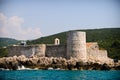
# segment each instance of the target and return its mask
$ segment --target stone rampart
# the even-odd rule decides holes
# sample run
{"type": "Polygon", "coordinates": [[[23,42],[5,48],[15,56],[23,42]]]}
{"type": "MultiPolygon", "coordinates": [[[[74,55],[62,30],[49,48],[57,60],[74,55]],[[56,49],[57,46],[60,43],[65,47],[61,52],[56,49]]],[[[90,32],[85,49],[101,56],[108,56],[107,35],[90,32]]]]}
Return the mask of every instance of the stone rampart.
{"type": "Polygon", "coordinates": [[[61,57],[65,58],[66,56],[66,45],[47,45],[46,48],[46,55],[44,56],[49,57],[61,57]]]}
{"type": "Polygon", "coordinates": [[[107,51],[105,50],[99,50],[99,47],[97,42],[91,42],[86,44],[87,50],[87,56],[88,60],[92,60],[97,61],[104,62],[108,61],[107,51]]]}
{"type": "Polygon", "coordinates": [[[12,56],[17,55],[15,56],[26,55],[24,56],[29,57],[33,55],[41,56],[45,56],[46,45],[45,44],[42,44],[38,45],[30,45],[22,46],[24,45],[14,46],[9,46],[8,49],[8,53],[9,51],[8,56],[12,56]]]}
{"type": "Polygon", "coordinates": [[[97,60],[98,58],[99,52],[99,48],[97,42],[89,42],[91,43],[86,43],[87,53],[87,58],[91,60],[97,60]]]}
{"type": "Polygon", "coordinates": [[[99,50],[98,57],[98,59],[104,62],[107,61],[108,57],[107,54],[107,50],[99,50]]]}
{"type": "Polygon", "coordinates": [[[23,45],[15,46],[9,46],[8,48],[8,52],[9,52],[8,56],[14,56],[17,55],[15,56],[25,55],[27,57],[33,56],[34,55],[39,56],[54,57],[62,57],[66,58],[66,45],[48,45],[46,46],[45,44],[41,44],[39,45],[31,45],[21,46],[23,45]]]}
{"type": "Polygon", "coordinates": [[[67,34],[67,44],[61,45],[60,43],[59,45],[60,41],[57,37],[55,40],[55,44],[48,44],[50,45],[46,44],[32,45],[28,45],[24,46],[26,45],[10,46],[8,48],[8,56],[12,56],[17,55],[15,56],[25,55],[27,57],[33,56],[35,55],[39,57],[43,56],[50,57],[62,57],[68,59],[72,58],[76,58],[77,60],[81,60],[87,62],[85,61],[90,61],[90,60],[94,62],[97,61],[101,62],[105,63],[103,62],[109,62],[107,63],[111,62],[112,64],[113,60],[107,57],[107,51],[105,50],[99,50],[99,47],[97,42],[92,42],[86,43],[86,34],[85,32],[77,31],[69,31],[67,34]]]}

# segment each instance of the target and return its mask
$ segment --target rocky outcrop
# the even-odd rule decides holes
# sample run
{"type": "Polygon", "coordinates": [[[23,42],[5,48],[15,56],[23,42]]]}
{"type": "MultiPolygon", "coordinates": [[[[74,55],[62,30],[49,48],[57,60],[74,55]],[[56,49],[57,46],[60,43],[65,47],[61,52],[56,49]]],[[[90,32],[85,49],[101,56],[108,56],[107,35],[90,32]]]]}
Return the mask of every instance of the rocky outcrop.
{"type": "Polygon", "coordinates": [[[35,69],[33,68],[43,69],[47,69],[51,67],[54,69],[59,69],[57,68],[68,70],[112,70],[110,69],[116,70],[120,70],[120,62],[116,63],[107,64],[108,63],[101,63],[98,61],[95,62],[91,61],[86,62],[75,59],[77,58],[72,58],[68,60],[64,59],[66,58],[58,57],[60,58],[54,57],[39,57],[33,56],[29,58],[27,58],[23,55],[19,56],[7,57],[0,58],[0,68],[3,68],[13,70],[17,70],[18,68],[23,66],[24,65],[25,67],[35,69]],[[112,64],[112,66],[110,65],[112,64]]]}

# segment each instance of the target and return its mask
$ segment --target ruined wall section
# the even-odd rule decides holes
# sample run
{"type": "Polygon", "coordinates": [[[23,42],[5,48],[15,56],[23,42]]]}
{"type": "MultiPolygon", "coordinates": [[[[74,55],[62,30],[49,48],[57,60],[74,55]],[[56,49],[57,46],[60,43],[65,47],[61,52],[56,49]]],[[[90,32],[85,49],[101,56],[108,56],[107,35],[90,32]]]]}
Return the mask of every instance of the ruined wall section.
{"type": "Polygon", "coordinates": [[[90,42],[92,43],[88,43],[86,44],[87,48],[87,56],[88,60],[98,61],[103,62],[104,62],[108,61],[107,50],[99,50],[99,47],[97,42],[90,42]]]}
{"type": "Polygon", "coordinates": [[[102,63],[103,62],[107,61],[108,57],[107,54],[107,50],[99,50],[98,61],[99,59],[102,63]]]}
{"type": "Polygon", "coordinates": [[[86,56],[87,58],[86,47],[86,33],[85,32],[75,31],[69,31],[67,34],[67,59],[70,59],[71,57],[76,58],[79,60],[81,60],[85,61],[87,59],[86,56]]]}
{"type": "Polygon", "coordinates": [[[99,47],[97,43],[98,42],[88,42],[90,43],[86,43],[87,52],[87,56],[88,60],[97,60],[98,59],[99,51],[99,47]]]}
{"type": "Polygon", "coordinates": [[[108,57],[107,52],[107,50],[99,50],[98,60],[102,63],[106,63],[110,65],[115,62],[114,61],[114,60],[108,57]]]}
{"type": "Polygon", "coordinates": [[[8,56],[12,56],[17,55],[15,56],[25,55],[26,57],[30,57],[31,55],[44,56],[45,56],[46,45],[45,44],[41,44],[39,45],[30,45],[22,46],[24,45],[13,46],[9,46],[8,49],[8,56]]]}
{"type": "Polygon", "coordinates": [[[44,56],[49,57],[61,57],[65,58],[66,56],[66,45],[47,45],[46,48],[46,54],[45,52],[46,55],[44,56]]]}

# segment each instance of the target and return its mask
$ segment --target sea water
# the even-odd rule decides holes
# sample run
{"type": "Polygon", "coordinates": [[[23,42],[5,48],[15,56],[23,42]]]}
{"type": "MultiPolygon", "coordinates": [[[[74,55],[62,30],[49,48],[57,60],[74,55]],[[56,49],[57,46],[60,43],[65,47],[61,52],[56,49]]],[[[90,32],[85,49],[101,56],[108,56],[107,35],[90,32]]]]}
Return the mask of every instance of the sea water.
{"type": "Polygon", "coordinates": [[[105,71],[95,70],[1,70],[0,73],[0,80],[120,80],[120,71],[118,70],[105,71]]]}

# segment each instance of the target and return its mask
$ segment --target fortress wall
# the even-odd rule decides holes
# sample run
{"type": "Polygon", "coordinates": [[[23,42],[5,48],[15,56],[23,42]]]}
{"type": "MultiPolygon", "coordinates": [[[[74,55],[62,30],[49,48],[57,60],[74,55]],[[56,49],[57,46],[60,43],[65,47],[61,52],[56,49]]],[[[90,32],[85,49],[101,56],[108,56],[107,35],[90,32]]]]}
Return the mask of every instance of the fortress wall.
{"type": "Polygon", "coordinates": [[[30,45],[22,46],[24,45],[14,46],[9,46],[8,49],[8,56],[12,56],[17,55],[15,56],[25,55],[26,57],[30,57],[31,55],[44,56],[45,56],[45,52],[46,46],[43,44],[39,44],[41,45],[30,45]]]}
{"type": "Polygon", "coordinates": [[[103,63],[112,64],[113,66],[114,60],[108,57],[107,54],[107,50],[99,50],[98,60],[103,63]]]}
{"type": "Polygon", "coordinates": [[[67,34],[67,45],[59,45],[59,40],[57,39],[56,43],[58,43],[54,45],[52,44],[47,45],[43,44],[34,45],[30,45],[22,46],[24,45],[14,46],[9,46],[8,49],[8,56],[12,56],[17,55],[15,56],[25,55],[26,57],[30,57],[32,55],[42,56],[51,57],[61,57],[69,59],[72,57],[78,59],[78,60],[87,61],[88,58],[88,60],[92,60],[94,61],[99,60],[101,62],[108,62],[108,63],[113,61],[113,60],[108,58],[107,55],[107,51],[105,50],[99,50],[99,47],[97,42],[94,42],[86,43],[86,34],[85,32],[75,31],[69,31],[67,34]]]}
{"type": "Polygon", "coordinates": [[[99,50],[98,60],[100,60],[104,62],[107,61],[108,57],[107,56],[107,50],[99,50]]]}
{"type": "Polygon", "coordinates": [[[87,44],[87,58],[91,60],[98,60],[102,62],[108,61],[107,52],[107,50],[99,50],[98,45],[97,43],[88,43],[87,44]],[[88,45],[89,44],[89,47],[88,45]]]}
{"type": "Polygon", "coordinates": [[[97,43],[98,42],[88,42],[90,43],[86,43],[87,51],[87,57],[88,59],[97,60],[98,59],[99,51],[99,47],[97,43]]]}
{"type": "Polygon", "coordinates": [[[9,46],[8,49],[8,56],[12,56],[16,55],[17,56],[24,55],[28,57],[28,56],[32,55],[32,46],[25,46],[27,47],[21,46],[9,46]]]}
{"type": "Polygon", "coordinates": [[[87,57],[88,59],[97,60],[98,59],[99,51],[100,50],[94,50],[90,49],[92,50],[87,50],[87,57]]]}
{"type": "MultiPolygon", "coordinates": [[[[41,56],[39,57],[44,56],[45,56],[46,49],[46,45],[44,44],[42,44],[34,46],[35,50],[36,51],[32,50],[33,54],[34,55],[41,56]]],[[[32,47],[32,49],[33,49],[33,48],[32,47]]]]}
{"type": "Polygon", "coordinates": [[[66,55],[66,45],[47,45],[46,48],[46,55],[44,56],[49,57],[64,57],[65,59],[66,55]]]}
{"type": "Polygon", "coordinates": [[[85,32],[75,31],[69,31],[67,34],[67,59],[70,59],[71,57],[76,58],[80,60],[86,60],[87,55],[86,52],[86,33],[85,32]]]}

